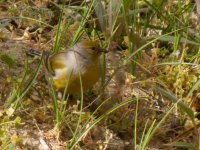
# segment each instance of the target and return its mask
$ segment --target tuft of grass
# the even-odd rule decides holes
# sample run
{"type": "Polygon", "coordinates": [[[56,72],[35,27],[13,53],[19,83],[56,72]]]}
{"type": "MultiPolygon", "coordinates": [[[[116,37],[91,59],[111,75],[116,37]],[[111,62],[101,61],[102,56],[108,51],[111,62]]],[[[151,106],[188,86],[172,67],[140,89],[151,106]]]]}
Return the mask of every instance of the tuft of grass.
{"type": "Polygon", "coordinates": [[[25,71],[24,76],[19,84],[13,88],[13,92],[12,90],[10,97],[7,100],[7,106],[10,107],[14,108],[15,110],[19,108],[20,104],[21,104],[24,97],[28,92],[31,87],[35,82],[39,74],[42,64],[43,55],[40,61],[36,70],[31,78],[27,84],[21,89],[21,87],[25,81],[27,73],[26,74],[27,69],[26,71],[27,68],[25,66],[25,71]]]}
{"type": "Polygon", "coordinates": [[[91,122],[89,127],[86,127],[81,131],[79,133],[76,137],[76,141],[73,141],[73,143],[71,142],[70,146],[69,144],[69,149],[72,150],[70,149],[74,149],[74,148],[81,140],[90,130],[102,120],[110,114],[114,112],[120,108],[136,100],[134,99],[129,99],[131,100],[126,100],[111,108],[106,112],[100,116],[96,119],[91,122]]]}

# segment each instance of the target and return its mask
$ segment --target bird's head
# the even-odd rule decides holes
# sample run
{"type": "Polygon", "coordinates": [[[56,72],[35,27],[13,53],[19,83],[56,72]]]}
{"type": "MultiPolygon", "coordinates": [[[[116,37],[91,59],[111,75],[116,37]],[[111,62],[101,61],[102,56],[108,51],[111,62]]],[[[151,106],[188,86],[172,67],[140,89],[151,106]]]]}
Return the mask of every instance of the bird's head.
{"type": "Polygon", "coordinates": [[[109,52],[105,49],[101,48],[99,42],[97,40],[91,41],[93,40],[86,40],[82,42],[82,47],[83,45],[84,51],[85,51],[90,55],[93,57],[97,57],[101,55],[102,52],[109,52]]]}

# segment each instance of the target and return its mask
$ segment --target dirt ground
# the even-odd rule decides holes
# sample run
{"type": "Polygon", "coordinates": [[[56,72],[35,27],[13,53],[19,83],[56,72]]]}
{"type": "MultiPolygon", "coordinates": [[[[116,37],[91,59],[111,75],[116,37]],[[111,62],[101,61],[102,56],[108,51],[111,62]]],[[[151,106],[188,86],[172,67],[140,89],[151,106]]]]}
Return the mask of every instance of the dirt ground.
{"type": "MultiPolygon", "coordinates": [[[[1,123],[0,136],[1,141],[0,144],[2,149],[23,149],[46,150],[50,149],[55,150],[63,150],[70,145],[75,130],[83,131],[91,126],[91,124],[106,112],[119,104],[128,100],[133,101],[111,113],[97,123],[83,137],[74,149],[103,150],[123,150],[139,149],[139,145],[133,148],[135,120],[137,127],[136,141],[139,143],[146,128],[150,128],[152,124],[157,125],[160,120],[164,117],[171,107],[173,103],[169,98],[164,97],[157,91],[153,88],[158,80],[157,75],[164,70],[157,67],[152,68],[151,74],[147,73],[140,67],[137,68],[134,76],[128,71],[129,65],[122,67],[109,82],[105,89],[105,93],[99,101],[94,100],[98,97],[98,90],[100,86],[100,81],[96,84],[93,92],[86,93],[84,97],[84,108],[82,112],[79,112],[80,104],[80,96],[73,96],[68,99],[70,99],[63,117],[62,125],[56,128],[55,113],[50,92],[50,88],[45,78],[45,69],[43,65],[37,78],[25,94],[21,95],[33,78],[40,62],[40,58],[27,55],[27,52],[34,48],[40,51],[53,48],[53,40],[54,30],[48,31],[48,41],[43,34],[40,47],[38,47],[38,42],[24,37],[25,29],[14,33],[6,28],[5,22],[9,22],[10,19],[1,19],[9,17],[9,10],[2,10],[0,13],[0,21],[4,26],[0,28],[0,119],[1,123]],[[81,123],[77,126],[80,113],[82,113],[81,123]],[[14,107],[17,102],[19,107],[15,110],[14,107]],[[107,103],[101,107],[103,101],[107,103]],[[22,95],[18,101],[15,100],[22,95]],[[138,97],[138,108],[136,107],[138,97]]],[[[173,143],[178,141],[192,143],[197,146],[198,140],[197,131],[189,130],[192,123],[184,120],[188,125],[188,129],[184,124],[182,118],[177,114],[177,108],[171,112],[163,123],[159,126],[151,140],[147,149],[151,150],[186,149],[173,147],[173,143]]],[[[114,53],[109,53],[107,59],[107,68],[106,79],[109,79],[114,70],[122,63],[121,58],[125,54],[121,51],[114,53]]],[[[163,61],[161,57],[154,60],[153,56],[145,53],[144,58],[139,62],[142,66],[147,68],[155,63],[163,61]]]]}

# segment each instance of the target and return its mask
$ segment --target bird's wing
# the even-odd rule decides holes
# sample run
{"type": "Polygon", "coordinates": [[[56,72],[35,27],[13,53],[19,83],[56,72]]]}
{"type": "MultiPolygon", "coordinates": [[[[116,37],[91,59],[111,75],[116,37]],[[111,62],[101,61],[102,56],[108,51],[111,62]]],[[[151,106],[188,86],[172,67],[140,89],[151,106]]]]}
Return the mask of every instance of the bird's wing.
{"type": "Polygon", "coordinates": [[[56,69],[61,69],[66,67],[66,63],[65,60],[66,62],[65,54],[63,51],[62,53],[58,53],[54,54],[50,57],[49,58],[49,64],[51,67],[54,72],[55,70],[56,69]]]}

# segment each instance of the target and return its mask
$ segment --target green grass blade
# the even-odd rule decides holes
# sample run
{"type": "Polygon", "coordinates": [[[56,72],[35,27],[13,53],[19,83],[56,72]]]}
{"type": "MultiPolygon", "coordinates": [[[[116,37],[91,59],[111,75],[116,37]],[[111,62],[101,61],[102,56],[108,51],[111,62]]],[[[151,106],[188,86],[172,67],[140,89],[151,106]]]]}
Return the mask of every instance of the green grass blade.
{"type": "Polygon", "coordinates": [[[107,24],[107,18],[106,11],[101,1],[102,0],[96,0],[94,4],[95,13],[96,13],[98,20],[100,24],[101,28],[103,32],[106,32],[107,24]]]}
{"type": "Polygon", "coordinates": [[[38,76],[41,69],[43,56],[42,57],[36,70],[34,73],[32,78],[25,87],[19,95],[19,96],[14,98],[16,98],[14,101],[15,105],[15,109],[17,109],[19,107],[19,103],[27,93],[31,87],[35,82],[38,76]]]}
{"type": "Polygon", "coordinates": [[[159,92],[164,96],[168,98],[174,102],[175,104],[176,102],[178,106],[188,115],[193,122],[194,122],[194,118],[195,118],[193,110],[185,104],[180,100],[176,98],[177,97],[173,95],[170,91],[166,91],[163,89],[157,86],[156,85],[155,90],[159,92]]]}
{"type": "MultiPolygon", "coordinates": [[[[181,37],[180,39],[180,43],[184,43],[189,44],[200,46],[200,43],[199,42],[195,42],[187,39],[188,38],[181,37]]],[[[159,40],[167,42],[174,42],[176,39],[176,37],[168,35],[162,37],[160,37],[159,40]]],[[[160,36],[155,36],[155,38],[159,37],[160,36]]]]}
{"type": "Polygon", "coordinates": [[[199,89],[200,80],[200,78],[192,87],[186,97],[187,100],[190,96],[191,96],[195,89],[196,90],[198,87],[199,89]]]}

